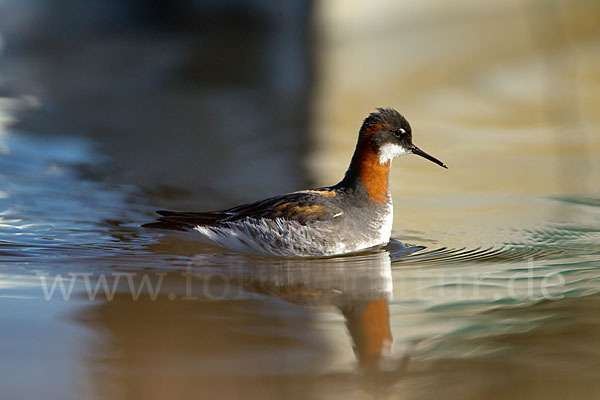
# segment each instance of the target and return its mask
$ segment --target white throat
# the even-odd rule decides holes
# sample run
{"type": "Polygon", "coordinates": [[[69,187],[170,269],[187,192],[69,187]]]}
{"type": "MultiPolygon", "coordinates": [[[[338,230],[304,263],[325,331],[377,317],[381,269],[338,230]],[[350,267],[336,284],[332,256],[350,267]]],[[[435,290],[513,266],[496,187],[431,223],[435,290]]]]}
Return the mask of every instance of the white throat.
{"type": "Polygon", "coordinates": [[[404,149],[404,148],[396,144],[391,143],[387,143],[380,148],[379,153],[379,164],[383,164],[395,158],[409,153],[404,149]]]}

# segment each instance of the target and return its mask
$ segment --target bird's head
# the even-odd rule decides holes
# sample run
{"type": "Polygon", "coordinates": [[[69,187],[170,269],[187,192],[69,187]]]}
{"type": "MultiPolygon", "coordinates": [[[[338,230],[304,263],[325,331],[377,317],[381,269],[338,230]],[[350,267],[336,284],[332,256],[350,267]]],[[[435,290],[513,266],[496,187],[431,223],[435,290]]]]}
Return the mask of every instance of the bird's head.
{"type": "Polygon", "coordinates": [[[415,154],[425,158],[445,168],[448,168],[443,162],[426,153],[413,144],[412,139],[412,131],[409,122],[399,113],[395,110],[390,108],[378,108],[376,112],[370,114],[365,120],[362,126],[359,140],[364,141],[368,141],[377,153],[379,157],[379,163],[384,164],[399,156],[407,154],[415,154]]]}

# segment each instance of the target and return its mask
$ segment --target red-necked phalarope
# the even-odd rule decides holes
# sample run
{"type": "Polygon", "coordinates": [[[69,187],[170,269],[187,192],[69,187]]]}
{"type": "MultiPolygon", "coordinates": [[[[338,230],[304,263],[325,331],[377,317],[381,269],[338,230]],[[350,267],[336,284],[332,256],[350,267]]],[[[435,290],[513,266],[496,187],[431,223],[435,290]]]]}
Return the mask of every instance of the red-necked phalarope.
{"type": "Polygon", "coordinates": [[[157,211],[161,216],[157,222],[142,225],[145,227],[193,232],[205,242],[239,252],[283,256],[329,256],[355,252],[387,244],[391,235],[393,216],[393,208],[388,179],[392,159],[405,154],[417,154],[447,169],[444,163],[421,150],[413,144],[411,128],[407,120],[398,112],[389,108],[379,108],[365,119],[360,131],[357,145],[349,167],[342,181],[333,186],[295,192],[281,195],[220,211],[204,212],[185,212],[157,211]]]}

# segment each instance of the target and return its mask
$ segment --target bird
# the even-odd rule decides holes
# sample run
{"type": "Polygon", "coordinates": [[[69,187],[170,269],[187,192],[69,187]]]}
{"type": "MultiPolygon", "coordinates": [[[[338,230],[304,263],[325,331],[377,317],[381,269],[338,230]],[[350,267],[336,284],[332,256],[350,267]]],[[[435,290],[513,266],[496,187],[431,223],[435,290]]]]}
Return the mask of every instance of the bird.
{"type": "Polygon", "coordinates": [[[413,144],[411,126],[405,117],[392,108],[378,108],[365,118],[359,131],[357,144],[349,166],[342,180],[336,185],[292,192],[218,211],[198,212],[156,211],[160,216],[157,221],[141,226],[148,228],[180,231],[192,233],[202,242],[241,253],[285,257],[327,257],[360,252],[385,246],[391,238],[393,215],[393,205],[389,182],[389,174],[393,158],[413,153],[446,168],[446,164],[425,152],[413,144]]]}

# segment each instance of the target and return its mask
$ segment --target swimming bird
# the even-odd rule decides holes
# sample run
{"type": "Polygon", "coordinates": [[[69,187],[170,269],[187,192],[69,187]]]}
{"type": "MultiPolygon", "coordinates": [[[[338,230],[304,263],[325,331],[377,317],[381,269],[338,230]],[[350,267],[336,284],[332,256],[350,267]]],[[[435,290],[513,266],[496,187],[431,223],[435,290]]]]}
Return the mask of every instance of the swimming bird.
{"type": "Polygon", "coordinates": [[[289,193],[219,211],[203,212],[156,211],[160,216],[157,222],[142,225],[145,227],[190,232],[202,241],[238,252],[289,257],[322,257],[357,252],[387,244],[391,236],[393,216],[392,198],[389,186],[389,173],[393,158],[407,154],[417,154],[447,169],[444,163],[413,145],[411,125],[399,112],[390,108],[379,108],[365,119],[360,129],[357,143],[350,165],[341,181],[335,185],[289,193]]]}

